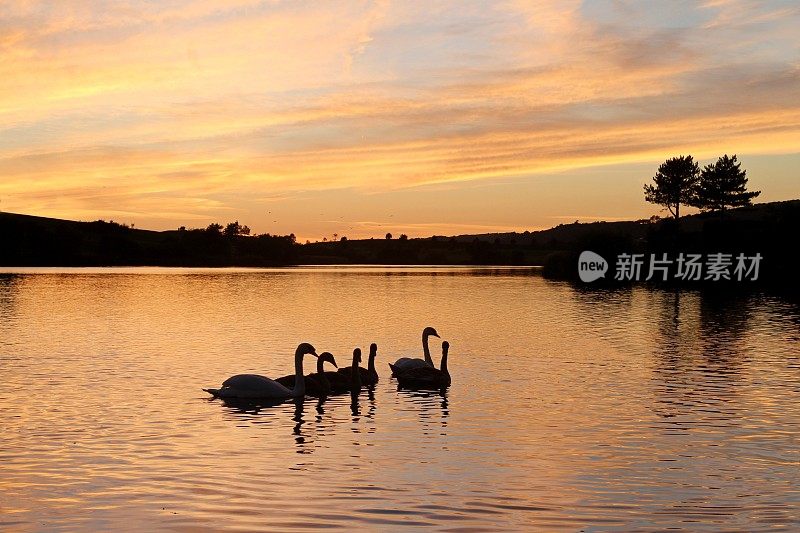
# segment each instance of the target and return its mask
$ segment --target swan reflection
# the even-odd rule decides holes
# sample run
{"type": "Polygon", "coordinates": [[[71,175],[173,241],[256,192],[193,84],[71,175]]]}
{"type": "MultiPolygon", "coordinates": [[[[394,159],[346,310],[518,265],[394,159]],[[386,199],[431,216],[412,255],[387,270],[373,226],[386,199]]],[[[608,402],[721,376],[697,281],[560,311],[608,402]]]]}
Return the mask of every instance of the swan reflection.
{"type": "MultiPolygon", "coordinates": [[[[291,412],[291,433],[298,448],[296,453],[310,453],[314,449],[308,446],[313,441],[309,441],[311,431],[305,416],[305,398],[297,398],[289,401],[269,400],[246,400],[229,398],[223,400],[222,405],[226,413],[240,423],[236,427],[270,427],[286,420],[291,412]],[[293,409],[289,410],[289,405],[293,405],[293,409]]],[[[316,427],[322,420],[324,398],[316,402],[317,414],[315,418],[316,427]]]]}
{"type": "Polygon", "coordinates": [[[359,395],[359,391],[351,391],[351,401],[350,405],[354,423],[355,422],[358,421],[358,417],[360,416],[359,395]]]}
{"type": "Polygon", "coordinates": [[[398,391],[399,395],[421,408],[419,412],[420,420],[425,421],[431,420],[437,412],[440,416],[441,424],[443,428],[447,425],[446,419],[450,416],[448,396],[448,390],[444,389],[436,391],[422,390],[414,390],[400,389],[398,391]]]}

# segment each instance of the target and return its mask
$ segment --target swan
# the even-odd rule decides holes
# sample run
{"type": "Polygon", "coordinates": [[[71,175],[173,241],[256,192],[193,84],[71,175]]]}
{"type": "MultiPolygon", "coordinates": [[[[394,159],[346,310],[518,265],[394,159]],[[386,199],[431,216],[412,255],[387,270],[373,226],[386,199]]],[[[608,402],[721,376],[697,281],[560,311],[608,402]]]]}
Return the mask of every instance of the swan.
{"type": "Polygon", "coordinates": [[[350,375],[349,376],[350,391],[355,394],[361,390],[362,382],[359,365],[361,361],[361,352],[360,348],[355,348],[353,352],[353,357],[350,375]]]}
{"type": "Polygon", "coordinates": [[[449,347],[449,342],[443,341],[442,346],[441,369],[430,367],[420,367],[414,368],[400,372],[397,376],[398,383],[400,388],[417,389],[425,389],[438,390],[448,387],[451,383],[451,377],[448,371],[447,362],[449,347]]]}
{"type": "Polygon", "coordinates": [[[296,380],[294,387],[290,389],[271,379],[263,376],[252,374],[242,374],[233,376],[224,381],[219,389],[210,388],[202,389],[216,397],[226,399],[263,399],[276,400],[303,397],[305,393],[305,382],[303,374],[303,356],[307,354],[317,356],[315,349],[310,343],[300,343],[295,352],[295,372],[296,380]]]}
{"type": "MultiPolygon", "coordinates": [[[[331,391],[331,386],[329,381],[323,368],[323,364],[327,362],[331,363],[334,367],[338,367],[334,357],[330,352],[324,352],[319,355],[317,362],[317,372],[305,376],[306,395],[318,397],[325,396],[331,391]]],[[[295,373],[275,379],[275,381],[288,388],[294,388],[296,379],[295,373]]]]}
{"type": "Polygon", "coordinates": [[[358,371],[361,360],[361,352],[360,348],[356,348],[353,352],[352,364],[347,373],[333,372],[326,372],[326,376],[331,383],[331,393],[342,393],[347,392],[360,391],[361,387],[361,375],[358,371]]]}
{"type": "MultiPolygon", "coordinates": [[[[373,342],[370,346],[370,350],[368,360],[368,368],[358,367],[358,371],[361,378],[361,382],[365,385],[373,385],[377,383],[379,379],[379,377],[375,367],[375,358],[377,354],[377,344],[373,342]]],[[[346,367],[338,370],[338,373],[342,374],[349,378],[352,371],[352,367],[346,367]]]]}
{"type": "Polygon", "coordinates": [[[409,370],[413,368],[428,367],[434,368],[434,365],[430,355],[428,344],[428,337],[432,336],[439,337],[439,336],[434,327],[426,327],[422,333],[422,339],[424,359],[403,357],[399,359],[393,364],[389,364],[392,371],[392,376],[396,376],[401,371],[409,370]]]}

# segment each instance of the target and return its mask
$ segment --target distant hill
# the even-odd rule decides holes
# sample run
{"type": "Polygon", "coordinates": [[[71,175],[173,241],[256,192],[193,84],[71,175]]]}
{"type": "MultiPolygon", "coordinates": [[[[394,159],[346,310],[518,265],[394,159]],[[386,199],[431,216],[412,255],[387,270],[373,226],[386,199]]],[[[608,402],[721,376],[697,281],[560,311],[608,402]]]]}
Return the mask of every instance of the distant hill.
{"type": "MultiPolygon", "coordinates": [[[[609,222],[603,221],[584,223],[578,222],[559,225],[545,230],[533,231],[458,235],[453,238],[460,242],[470,242],[476,239],[491,242],[499,241],[504,243],[515,242],[526,245],[545,246],[552,242],[555,248],[560,244],[567,244],[581,242],[597,234],[610,234],[627,235],[634,239],[640,239],[645,237],[649,228],[659,224],[670,223],[671,219],[654,218],[634,221],[619,221],[609,222]]],[[[724,220],[736,222],[761,222],[799,213],[800,209],[800,200],[763,203],[729,210],[724,213],[724,220]]],[[[700,213],[681,217],[680,222],[681,230],[688,232],[700,231],[705,221],[723,219],[722,213],[700,213]]]]}
{"type": "Polygon", "coordinates": [[[488,242],[517,243],[525,245],[545,245],[549,243],[570,242],[578,240],[599,230],[605,232],[622,233],[643,236],[650,220],[643,220],[639,221],[626,221],[579,223],[563,224],[544,230],[517,232],[487,233],[481,234],[465,234],[441,238],[452,238],[459,242],[471,242],[476,239],[488,242]]]}
{"type": "Polygon", "coordinates": [[[541,265],[550,276],[569,278],[575,275],[575,259],[581,250],[588,249],[611,256],[616,253],[641,251],[758,252],[770,255],[771,275],[782,280],[793,276],[797,258],[796,232],[800,222],[800,199],[782,202],[764,203],[727,211],[686,216],[677,223],[671,219],[563,224],[543,231],[430,237],[414,239],[372,239],[296,244],[293,236],[261,236],[224,235],[218,229],[159,231],[141,230],[106,221],[80,222],[0,212],[0,265],[33,266],[110,266],[141,265],[164,266],[265,266],[301,264],[412,264],[541,265]]]}
{"type": "Polygon", "coordinates": [[[708,253],[727,251],[738,253],[752,250],[770,253],[784,259],[793,247],[789,243],[800,216],[800,200],[780,202],[764,203],[718,213],[705,213],[682,217],[677,223],[671,219],[648,219],[633,221],[562,224],[550,229],[538,231],[431,237],[422,239],[392,240],[378,239],[312,243],[301,246],[299,259],[302,263],[419,264],[537,265],[546,267],[545,272],[555,277],[569,279],[574,277],[577,254],[584,249],[613,256],[620,252],[679,251],[708,253]]]}
{"type": "Polygon", "coordinates": [[[9,266],[267,266],[291,264],[296,261],[297,250],[293,236],[278,236],[264,235],[256,237],[226,236],[218,231],[198,230],[155,231],[136,229],[111,221],[80,222],[0,212],[0,265],[9,266]]]}

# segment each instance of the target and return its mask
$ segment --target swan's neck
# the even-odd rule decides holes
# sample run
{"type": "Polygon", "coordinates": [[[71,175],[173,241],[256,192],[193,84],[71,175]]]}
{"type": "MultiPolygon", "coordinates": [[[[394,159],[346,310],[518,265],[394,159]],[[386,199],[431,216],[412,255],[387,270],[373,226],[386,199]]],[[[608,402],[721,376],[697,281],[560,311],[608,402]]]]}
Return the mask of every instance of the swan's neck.
{"type": "Polygon", "coordinates": [[[303,396],[305,393],[305,385],[303,371],[303,353],[295,354],[295,384],[292,390],[292,396],[295,397],[303,396]]]}
{"type": "Polygon", "coordinates": [[[427,332],[424,332],[422,338],[423,350],[424,358],[427,364],[434,368],[434,364],[430,354],[428,343],[428,336],[429,336],[427,332]]]}
{"type": "Polygon", "coordinates": [[[324,361],[318,358],[317,363],[317,374],[316,378],[322,387],[328,389],[330,388],[330,384],[324,372],[323,364],[324,366],[324,361]]]}
{"type": "Polygon", "coordinates": [[[449,372],[447,366],[448,352],[444,350],[441,358],[441,362],[440,369],[445,375],[449,376],[449,372]]]}
{"type": "Polygon", "coordinates": [[[354,357],[352,362],[351,375],[351,384],[352,390],[360,390],[361,386],[361,378],[359,368],[358,361],[356,357],[354,357]]]}
{"type": "Polygon", "coordinates": [[[370,374],[377,374],[377,372],[375,366],[375,360],[376,354],[375,352],[371,352],[369,356],[368,363],[368,370],[370,374]]]}

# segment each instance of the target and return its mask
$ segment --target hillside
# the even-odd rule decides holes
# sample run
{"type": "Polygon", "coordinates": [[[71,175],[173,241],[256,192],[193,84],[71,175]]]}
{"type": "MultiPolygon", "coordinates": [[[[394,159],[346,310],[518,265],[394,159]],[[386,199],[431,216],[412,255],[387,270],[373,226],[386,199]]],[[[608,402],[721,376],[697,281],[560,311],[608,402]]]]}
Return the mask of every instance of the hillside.
{"type": "Polygon", "coordinates": [[[269,266],[292,264],[296,259],[296,248],[293,237],[264,235],[256,237],[227,237],[218,232],[199,230],[154,231],[137,229],[107,221],[80,222],[0,212],[0,265],[8,266],[269,266]]]}
{"type": "Polygon", "coordinates": [[[403,239],[375,239],[296,244],[293,236],[227,236],[218,231],[202,230],[147,231],[105,221],[79,222],[0,212],[0,266],[91,266],[114,265],[193,266],[267,266],[299,264],[444,264],[543,265],[549,276],[570,278],[574,273],[574,259],[581,250],[588,249],[607,254],[654,251],[745,252],[757,251],[770,256],[771,274],[783,278],[790,277],[797,254],[793,243],[800,218],[800,200],[758,204],[721,213],[685,216],[678,224],[671,220],[579,223],[561,225],[543,231],[403,239]]]}
{"type": "Polygon", "coordinates": [[[788,252],[786,244],[797,227],[800,216],[800,200],[764,203],[719,213],[708,213],[685,216],[676,224],[672,219],[564,224],[546,230],[517,233],[499,233],[445,237],[440,236],[402,241],[379,239],[305,244],[299,251],[302,263],[429,264],[550,265],[549,272],[556,277],[568,277],[574,273],[574,260],[580,251],[587,249],[612,255],[621,252],[672,251],[684,247],[685,251],[708,252],[741,252],[758,249],[784,257],[788,252]],[[569,263],[569,274],[559,274],[558,262],[569,263]]]}

